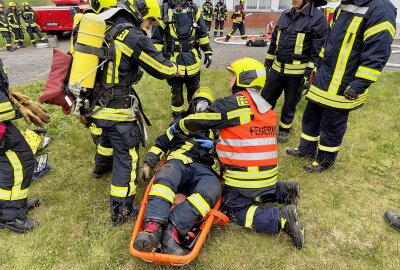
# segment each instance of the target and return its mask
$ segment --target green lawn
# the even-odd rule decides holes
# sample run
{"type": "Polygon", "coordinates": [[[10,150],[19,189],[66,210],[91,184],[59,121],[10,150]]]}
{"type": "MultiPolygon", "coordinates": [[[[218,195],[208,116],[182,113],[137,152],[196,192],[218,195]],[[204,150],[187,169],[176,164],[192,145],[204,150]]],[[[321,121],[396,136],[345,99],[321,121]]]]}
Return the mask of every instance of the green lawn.
{"type": "MultiPolygon", "coordinates": [[[[197,259],[184,269],[386,269],[400,269],[400,234],[390,229],[384,222],[382,216],[388,209],[400,210],[400,127],[398,118],[400,114],[400,99],[399,95],[400,73],[385,73],[371,89],[367,103],[363,108],[351,113],[347,132],[335,168],[321,174],[307,174],[301,169],[305,161],[292,159],[284,154],[285,147],[297,145],[301,131],[301,115],[306,102],[302,100],[294,125],[294,131],[287,143],[280,146],[280,181],[296,180],[301,183],[300,219],[306,230],[306,247],[300,251],[294,250],[288,235],[266,235],[245,230],[233,225],[222,228],[214,228],[197,259]]],[[[49,154],[51,171],[31,185],[30,196],[42,199],[42,206],[31,213],[32,217],[40,221],[40,226],[34,231],[25,235],[19,235],[6,230],[0,230],[0,269],[165,269],[162,267],[150,265],[130,255],[128,245],[134,224],[126,224],[120,227],[112,227],[109,221],[109,194],[110,175],[100,180],[93,180],[90,175],[94,162],[95,147],[91,140],[88,129],[83,128],[75,118],[64,116],[58,107],[48,107],[54,120],[47,127],[52,142],[46,150],[49,154]]],[[[170,94],[167,84],[145,76],[137,88],[154,127],[148,128],[150,136],[149,148],[155,137],[165,130],[170,120],[169,100],[170,94]]],[[[227,94],[228,76],[227,71],[207,70],[202,73],[202,84],[211,87],[219,98],[227,94]]],[[[37,83],[16,89],[37,99],[44,83],[37,83]]],[[[144,191],[142,184],[138,190],[138,197],[144,191]]],[[[25,125],[20,119],[19,125],[22,129],[25,125]]]]}

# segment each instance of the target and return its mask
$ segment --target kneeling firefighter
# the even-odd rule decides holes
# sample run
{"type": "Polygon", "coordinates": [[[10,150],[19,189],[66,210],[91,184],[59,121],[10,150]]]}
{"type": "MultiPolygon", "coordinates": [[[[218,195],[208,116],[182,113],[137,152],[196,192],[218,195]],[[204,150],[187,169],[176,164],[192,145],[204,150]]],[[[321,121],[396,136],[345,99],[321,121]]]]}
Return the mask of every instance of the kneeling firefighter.
{"type": "Polygon", "coordinates": [[[153,22],[159,23],[160,8],[156,0],[148,0],[122,1],[117,4],[117,0],[91,0],[89,4],[93,11],[99,14],[90,13],[83,15],[73,32],[77,33],[74,38],[73,57],[67,92],[75,97],[72,108],[72,114],[76,115],[88,126],[93,124],[102,131],[95,159],[95,167],[93,173],[97,178],[112,169],[112,181],[110,191],[110,198],[111,220],[114,225],[122,224],[135,214],[133,206],[136,190],[136,181],[138,169],[139,151],[139,145],[144,143],[147,137],[143,121],[149,124],[148,120],[142,112],[140,101],[132,87],[142,76],[141,68],[154,77],[160,79],[172,78],[177,72],[177,66],[165,58],[159,53],[145,33],[153,22]]]}
{"type": "Polygon", "coordinates": [[[201,61],[200,48],[204,54],[204,63],[207,69],[211,65],[213,52],[210,46],[207,28],[200,9],[190,0],[165,0],[162,5],[162,18],[166,26],[165,30],[161,27],[153,27],[152,36],[152,40],[158,49],[163,52],[164,56],[177,63],[179,68],[179,76],[167,80],[171,88],[171,107],[173,119],[181,118],[185,110],[183,92],[183,86],[186,85],[187,89],[187,101],[190,102],[194,93],[200,86],[200,71],[201,61]]]}
{"type": "Polygon", "coordinates": [[[302,248],[304,244],[304,235],[302,226],[298,222],[298,218],[295,206],[299,199],[299,184],[295,182],[277,182],[278,166],[276,134],[277,126],[277,115],[258,92],[265,86],[266,74],[263,64],[254,59],[248,58],[243,58],[232,62],[227,68],[231,73],[229,85],[232,92],[230,96],[217,100],[204,111],[184,118],[169,129],[184,132],[192,132],[202,129],[221,129],[220,140],[216,145],[217,154],[220,161],[225,167],[224,180],[224,189],[222,197],[223,210],[228,212],[233,220],[241,226],[260,232],[271,233],[278,233],[281,229],[290,236],[296,248],[302,248]],[[281,207],[262,207],[254,204],[259,201],[266,202],[275,202],[287,205],[281,207]]]}
{"type": "MultiPolygon", "coordinates": [[[[152,251],[161,242],[161,253],[181,255],[185,254],[180,240],[194,225],[199,220],[205,217],[221,195],[222,189],[220,182],[212,167],[215,161],[213,156],[214,152],[213,142],[217,134],[212,130],[201,130],[190,133],[186,136],[179,134],[171,134],[169,128],[166,133],[157,138],[155,145],[151,147],[145,158],[142,173],[144,179],[149,180],[151,176],[151,171],[169,150],[166,164],[158,171],[150,192],[144,220],[145,224],[144,231],[138,234],[134,242],[134,249],[141,251],[152,251]],[[187,197],[185,201],[179,204],[171,211],[169,211],[177,193],[184,193],[187,197]]],[[[189,109],[191,114],[204,110],[214,101],[212,91],[207,87],[201,87],[194,95],[189,109]]]]}

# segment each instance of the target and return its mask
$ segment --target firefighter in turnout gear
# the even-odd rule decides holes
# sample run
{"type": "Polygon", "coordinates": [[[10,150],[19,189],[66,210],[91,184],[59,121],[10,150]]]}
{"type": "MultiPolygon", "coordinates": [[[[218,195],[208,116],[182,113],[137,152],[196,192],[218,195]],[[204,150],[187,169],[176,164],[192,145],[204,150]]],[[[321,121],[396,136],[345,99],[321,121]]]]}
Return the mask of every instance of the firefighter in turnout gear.
{"type": "Polygon", "coordinates": [[[316,0],[292,0],[293,7],[287,11],[283,12],[272,35],[272,39],[265,60],[265,67],[268,73],[266,84],[261,94],[266,100],[274,108],[283,90],[285,98],[280,118],[278,136],[278,142],[286,142],[290,131],[295,114],[297,104],[301,98],[303,89],[303,85],[308,83],[319,54],[326,38],[328,28],[328,24],[324,15],[317,7],[327,2],[316,0]]]}
{"type": "MultiPolygon", "coordinates": [[[[141,79],[142,69],[157,79],[165,79],[175,76],[178,66],[163,57],[154,46],[145,31],[154,23],[160,23],[160,10],[157,0],[141,0],[118,2],[119,8],[116,0],[93,0],[89,3],[92,10],[100,15],[95,15],[91,13],[84,15],[74,31],[77,35],[74,46],[74,57],[72,65],[70,79],[81,71],[85,67],[78,65],[74,71],[74,63],[77,52],[91,56],[99,55],[102,67],[97,69],[95,88],[88,92],[81,90],[77,93],[72,87],[76,99],[82,99],[82,105],[76,104],[81,119],[89,125],[94,124],[99,130],[100,140],[95,158],[94,176],[98,178],[112,169],[112,181],[110,189],[110,198],[111,220],[114,225],[122,224],[135,214],[133,206],[136,190],[136,180],[138,172],[139,146],[147,139],[143,121],[147,122],[147,118],[142,114],[140,100],[131,86],[141,79]],[[107,27],[101,50],[92,46],[80,44],[86,40],[80,40],[80,31],[87,19],[86,15],[105,20],[107,27]]],[[[91,29],[83,29],[82,34],[93,33],[91,29]]]]}
{"type": "Polygon", "coordinates": [[[207,28],[208,34],[209,34],[213,17],[213,6],[211,2],[211,0],[206,0],[202,7],[202,13],[206,26],[206,30],[207,28]]]}
{"type": "Polygon", "coordinates": [[[34,156],[30,147],[16,126],[11,121],[21,117],[20,111],[11,104],[8,89],[9,84],[6,71],[0,58],[0,228],[6,228],[19,233],[25,233],[35,228],[37,224],[34,220],[28,218],[27,212],[39,204],[38,199],[30,200],[27,199],[29,188],[34,170],[34,156]]]}
{"type": "Polygon", "coordinates": [[[13,50],[11,42],[11,33],[12,29],[9,24],[8,19],[4,12],[4,4],[2,3],[0,3],[0,31],[5,41],[6,47],[8,51],[13,52],[13,50]]]}
{"type": "Polygon", "coordinates": [[[331,22],[327,40],[319,55],[321,59],[317,62],[315,79],[306,96],[308,102],[303,115],[301,140],[298,148],[289,148],[286,154],[298,157],[311,157],[316,159],[313,163],[305,165],[305,170],[309,172],[320,172],[326,170],[334,164],[347,127],[348,113],[364,105],[370,85],[376,81],[381,73],[391,53],[391,44],[395,35],[396,15],[396,9],[389,0],[353,0],[351,1],[342,1],[340,6],[336,10],[331,22]]]}
{"type": "Polygon", "coordinates": [[[31,42],[33,46],[36,46],[36,40],[34,36],[34,33],[36,33],[38,37],[41,42],[45,42],[47,41],[45,37],[43,35],[41,31],[36,23],[36,16],[34,10],[30,7],[28,2],[23,2],[22,4],[23,8],[22,13],[22,17],[25,21],[26,25],[26,30],[28,33],[30,37],[31,42]]]}
{"type": "MultiPolygon", "coordinates": [[[[184,236],[193,226],[195,222],[205,217],[221,195],[222,187],[216,173],[212,168],[215,160],[213,156],[214,150],[213,141],[218,138],[213,130],[201,130],[184,135],[180,133],[175,134],[169,129],[157,139],[155,145],[151,147],[144,160],[143,179],[150,179],[152,170],[169,150],[167,161],[158,172],[151,189],[145,215],[145,229],[135,238],[134,249],[141,251],[152,251],[161,242],[162,253],[181,255],[185,254],[184,250],[180,245],[180,237],[184,236]],[[170,208],[173,203],[177,193],[182,193],[187,196],[186,200],[178,205],[170,212],[170,208]]],[[[214,100],[211,90],[207,87],[201,87],[194,95],[188,112],[192,114],[206,109],[214,100]]]]}
{"type": "Polygon", "coordinates": [[[211,65],[212,59],[212,50],[210,46],[206,25],[199,9],[192,1],[182,0],[169,0],[162,3],[162,18],[166,26],[165,30],[161,27],[153,27],[152,38],[153,42],[158,49],[163,52],[164,56],[178,64],[179,76],[167,80],[171,88],[171,107],[173,118],[181,118],[182,114],[185,110],[183,92],[183,86],[186,85],[187,91],[187,102],[190,102],[195,91],[199,88],[200,82],[200,71],[201,61],[200,48],[204,55],[204,63],[207,69],[211,65]]]}
{"type": "Polygon", "coordinates": [[[296,209],[296,205],[299,199],[299,184],[295,182],[277,182],[278,166],[276,134],[277,126],[277,115],[258,92],[265,86],[266,73],[263,64],[251,58],[242,58],[231,63],[227,69],[231,72],[230,83],[231,95],[222,99],[218,99],[204,111],[187,117],[171,128],[185,133],[203,129],[220,129],[220,140],[216,145],[218,157],[225,169],[224,177],[223,204],[223,210],[227,211],[235,222],[242,226],[256,231],[275,234],[282,230],[290,236],[295,246],[300,249],[304,244],[304,234],[303,227],[299,224],[296,209]],[[282,207],[262,207],[254,202],[278,202],[286,205],[282,207]]]}
{"type": "Polygon", "coordinates": [[[215,26],[214,33],[214,37],[216,37],[219,30],[219,35],[222,37],[224,34],[224,24],[227,19],[227,8],[224,2],[224,0],[219,0],[215,6],[214,10],[215,26]]]}
{"type": "Polygon", "coordinates": [[[245,30],[244,19],[245,21],[245,14],[244,10],[245,0],[240,0],[239,4],[235,6],[235,8],[233,14],[232,13],[231,19],[233,19],[233,27],[228,33],[225,39],[225,42],[228,42],[233,34],[235,33],[238,28],[242,39],[246,39],[245,30]]]}
{"type": "Polygon", "coordinates": [[[21,48],[25,47],[23,43],[24,41],[24,36],[21,21],[21,11],[17,9],[16,3],[14,2],[10,2],[8,3],[9,7],[6,13],[9,23],[12,29],[13,35],[14,33],[14,40],[16,44],[17,42],[20,48],[21,46],[21,48]]]}

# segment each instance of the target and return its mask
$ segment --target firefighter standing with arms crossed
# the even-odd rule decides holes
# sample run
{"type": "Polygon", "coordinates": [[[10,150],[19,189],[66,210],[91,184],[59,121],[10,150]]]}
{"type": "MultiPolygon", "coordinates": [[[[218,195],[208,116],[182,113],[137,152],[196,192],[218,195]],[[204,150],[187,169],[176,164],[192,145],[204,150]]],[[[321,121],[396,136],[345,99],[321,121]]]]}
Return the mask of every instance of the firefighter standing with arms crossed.
{"type": "Polygon", "coordinates": [[[235,9],[231,17],[233,20],[233,27],[228,33],[225,39],[225,42],[228,42],[233,34],[235,33],[238,28],[242,39],[246,39],[244,22],[245,18],[245,14],[244,10],[245,0],[240,0],[239,4],[235,6],[235,9]]]}
{"type": "Polygon", "coordinates": [[[23,8],[22,13],[22,17],[25,21],[26,25],[26,29],[30,37],[31,42],[33,46],[36,46],[36,40],[34,36],[34,32],[38,35],[39,39],[42,43],[47,41],[46,39],[43,35],[41,31],[36,23],[36,16],[34,10],[30,7],[28,2],[23,2],[22,4],[23,8]]]}
{"type": "MultiPolygon", "coordinates": [[[[232,94],[222,99],[218,99],[204,111],[186,117],[170,127],[170,133],[179,132],[185,133],[205,129],[220,129],[220,140],[216,144],[216,148],[219,159],[225,168],[223,198],[223,210],[228,211],[232,219],[241,226],[260,232],[275,234],[282,230],[290,236],[296,248],[301,249],[304,244],[304,233],[303,228],[298,222],[296,207],[299,197],[299,184],[295,182],[277,182],[278,166],[276,134],[277,124],[277,116],[270,106],[258,93],[264,86],[266,78],[265,66],[256,60],[249,58],[243,58],[232,62],[227,68],[231,73],[229,85],[232,94]],[[288,205],[281,207],[261,207],[254,203],[255,201],[268,202],[276,202],[288,205]]],[[[208,146],[211,142],[202,142],[203,146],[208,146]]]]}
{"type": "Polygon", "coordinates": [[[17,45],[21,48],[25,47],[24,43],[24,36],[21,21],[21,11],[17,10],[17,7],[15,2],[10,2],[8,3],[9,7],[6,13],[10,25],[14,34],[14,42],[19,44],[17,45]]]}
{"type": "Polygon", "coordinates": [[[182,0],[167,0],[162,5],[162,19],[167,28],[163,29],[161,26],[153,27],[152,32],[152,38],[153,42],[158,49],[163,52],[165,57],[178,64],[179,76],[168,79],[168,83],[171,87],[171,105],[172,115],[174,119],[181,118],[185,110],[183,92],[183,86],[186,85],[187,91],[187,102],[190,103],[193,95],[200,85],[200,71],[201,61],[200,48],[204,55],[204,63],[207,69],[211,65],[213,52],[210,46],[206,25],[200,10],[192,1],[182,0]]]}
{"type": "Polygon", "coordinates": [[[308,172],[321,172],[329,168],[334,164],[346,131],[349,112],[363,106],[370,85],[376,81],[381,73],[391,53],[391,44],[395,35],[396,15],[396,9],[389,0],[342,0],[341,5],[337,8],[330,24],[330,28],[326,42],[320,53],[320,59],[316,65],[317,70],[315,79],[306,96],[308,102],[302,118],[302,132],[299,147],[287,149],[287,154],[296,157],[308,157],[315,158],[314,162],[305,165],[304,169],[308,172]]]}
{"type": "Polygon", "coordinates": [[[206,25],[206,30],[207,28],[208,34],[209,34],[213,17],[213,6],[211,2],[211,0],[206,0],[202,7],[202,12],[204,20],[206,25]]]}
{"type": "Polygon", "coordinates": [[[215,26],[214,33],[214,37],[216,37],[219,30],[219,35],[222,37],[224,33],[224,24],[227,18],[227,10],[224,0],[219,0],[215,6],[214,10],[215,26]]]}
{"type": "MultiPolygon", "coordinates": [[[[103,67],[97,69],[95,89],[89,92],[88,97],[83,99],[81,107],[76,103],[81,120],[89,125],[93,123],[102,130],[95,160],[95,168],[92,174],[98,178],[112,169],[112,181],[110,189],[110,201],[111,221],[114,226],[124,223],[131,217],[135,215],[133,205],[136,192],[136,180],[138,172],[139,146],[146,139],[144,134],[143,115],[140,104],[136,105],[138,98],[132,87],[142,76],[142,69],[154,77],[160,79],[166,79],[175,76],[177,72],[176,65],[163,57],[157,50],[147,36],[145,31],[149,29],[153,23],[159,23],[160,9],[157,0],[136,0],[132,3],[130,0],[119,2],[117,9],[117,0],[91,0],[89,3],[92,10],[100,15],[88,14],[83,16],[77,28],[77,36],[74,46],[74,57],[71,70],[70,83],[74,74],[87,74],[87,70],[82,73],[83,65],[77,65],[77,71],[74,70],[75,55],[76,51],[87,54],[95,54],[100,53],[100,60],[104,63],[103,67]],[[103,43],[103,47],[100,51],[80,43],[85,41],[83,38],[79,41],[81,27],[83,22],[90,19],[94,20],[100,18],[106,21],[107,29],[103,43]],[[90,104],[89,108],[84,104],[90,104]]],[[[82,97],[82,92],[73,92],[77,100],[82,97]]],[[[87,29],[82,31],[83,35],[94,32],[87,29]]]]}
{"type": "Polygon", "coordinates": [[[0,3],[0,31],[5,41],[6,45],[7,51],[12,52],[13,52],[13,50],[11,42],[11,33],[12,29],[9,24],[8,19],[8,18],[4,13],[4,4],[2,3],[0,3]]]}
{"type": "Polygon", "coordinates": [[[265,60],[265,67],[268,73],[265,87],[262,92],[262,95],[269,104],[274,108],[283,90],[285,98],[279,122],[278,142],[286,142],[290,131],[295,114],[297,105],[301,98],[304,84],[309,84],[311,74],[314,68],[320,52],[325,40],[328,28],[328,24],[324,15],[317,7],[327,3],[323,0],[293,0],[291,9],[283,12],[272,35],[272,39],[265,60]]]}

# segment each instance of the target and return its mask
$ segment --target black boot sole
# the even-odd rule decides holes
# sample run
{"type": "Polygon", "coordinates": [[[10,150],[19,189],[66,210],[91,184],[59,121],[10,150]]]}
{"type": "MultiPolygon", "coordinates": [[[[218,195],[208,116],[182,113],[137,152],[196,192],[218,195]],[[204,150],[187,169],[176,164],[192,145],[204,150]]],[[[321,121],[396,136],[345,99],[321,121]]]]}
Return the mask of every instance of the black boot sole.
{"type": "Polygon", "coordinates": [[[144,233],[142,234],[138,234],[133,244],[134,249],[140,251],[142,251],[151,252],[158,244],[159,243],[155,244],[149,243],[148,236],[144,233]]]}
{"type": "Polygon", "coordinates": [[[391,228],[397,231],[398,232],[400,232],[400,227],[396,227],[392,225],[394,224],[389,220],[387,219],[385,215],[383,216],[385,221],[390,227],[391,228]]]}

